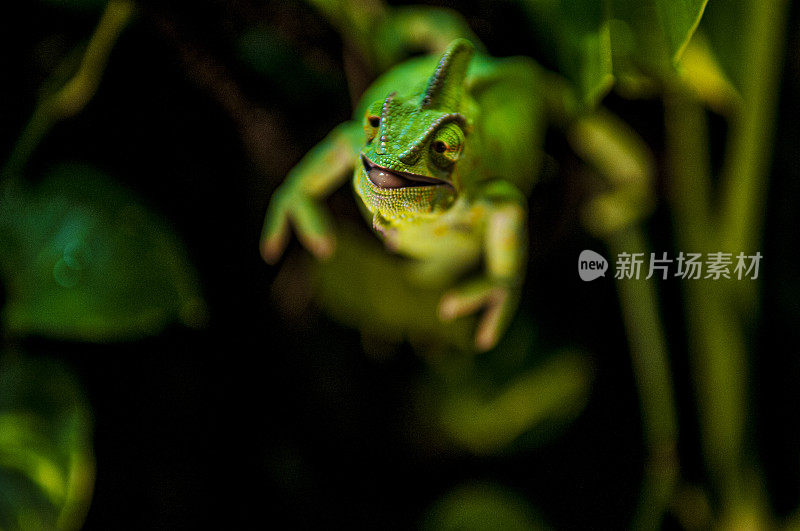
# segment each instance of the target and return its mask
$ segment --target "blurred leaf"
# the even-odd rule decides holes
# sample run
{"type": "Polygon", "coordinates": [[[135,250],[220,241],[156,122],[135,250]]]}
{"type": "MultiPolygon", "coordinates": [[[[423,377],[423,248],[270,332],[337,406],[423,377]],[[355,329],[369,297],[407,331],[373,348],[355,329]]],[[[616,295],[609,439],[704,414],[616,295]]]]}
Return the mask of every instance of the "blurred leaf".
{"type": "Polygon", "coordinates": [[[31,189],[8,186],[3,190],[0,205],[0,271],[9,295],[3,314],[4,325],[9,333],[17,335],[35,334],[75,340],[100,341],[120,340],[155,333],[177,318],[190,325],[201,325],[205,314],[204,304],[198,292],[196,276],[179,241],[162,219],[147,210],[132,193],[117,185],[97,170],[82,165],[62,165],[51,171],[44,181],[31,189]]]}
{"type": "Polygon", "coordinates": [[[534,441],[549,438],[548,432],[572,419],[582,410],[588,396],[590,379],[585,361],[578,356],[560,355],[541,367],[521,374],[494,392],[488,392],[477,384],[467,385],[460,389],[453,389],[445,399],[440,410],[441,422],[450,437],[462,446],[477,454],[490,454],[503,449],[528,432],[538,429],[543,431],[530,439],[534,441]]]}
{"type": "Polygon", "coordinates": [[[585,356],[566,350],[554,352],[541,344],[529,317],[522,311],[516,318],[509,331],[495,350],[475,356],[454,355],[430,359],[436,374],[429,377],[422,390],[424,403],[420,411],[433,411],[438,424],[455,444],[476,454],[483,455],[505,450],[514,445],[537,444],[553,436],[582,410],[588,398],[591,381],[591,367],[585,356]]]}
{"type": "Polygon", "coordinates": [[[748,67],[744,62],[746,26],[751,22],[747,1],[741,0],[728,0],[724,2],[710,2],[707,8],[700,27],[708,39],[713,55],[736,88],[741,92],[743,79],[748,67]]]}
{"type": "Polygon", "coordinates": [[[696,29],[703,15],[707,0],[610,0],[612,21],[612,42],[614,54],[614,70],[618,77],[628,76],[632,80],[642,73],[657,79],[668,79],[676,74],[675,67],[696,29]]]}
{"type": "Polygon", "coordinates": [[[647,92],[652,90],[651,83],[647,82],[646,77],[667,78],[674,75],[674,66],[691,38],[702,16],[707,0],[523,0],[522,4],[527,10],[539,36],[544,40],[543,48],[557,50],[555,59],[561,70],[577,89],[579,102],[590,108],[596,105],[618,79],[623,79],[625,93],[647,92]]]}
{"type": "Polygon", "coordinates": [[[647,217],[651,212],[655,202],[653,186],[655,171],[654,157],[649,147],[629,125],[610,112],[601,109],[574,122],[567,133],[573,149],[600,175],[603,188],[587,200],[582,210],[582,216],[585,227],[595,235],[607,235],[638,222],[647,217]]]}
{"type": "Polygon", "coordinates": [[[66,370],[54,361],[24,358],[14,354],[7,354],[0,358],[0,528],[5,530],[26,529],[78,529],[81,525],[90,501],[94,478],[94,463],[91,445],[92,431],[90,410],[78,384],[66,370]]]}
{"type": "Polygon", "coordinates": [[[409,56],[422,52],[439,56],[452,41],[458,38],[465,38],[471,41],[477,50],[484,51],[482,44],[462,15],[455,10],[437,7],[415,5],[392,7],[380,21],[371,40],[381,44],[374,46],[373,54],[376,58],[376,65],[380,70],[384,70],[409,56]]]}
{"type": "Polygon", "coordinates": [[[108,0],[41,0],[43,3],[55,6],[71,8],[72,9],[87,11],[98,10],[102,9],[108,2],[108,0]]]}
{"type": "Polygon", "coordinates": [[[741,105],[741,96],[729,79],[709,45],[708,41],[703,34],[697,34],[688,45],[679,64],[679,73],[686,84],[694,91],[696,95],[712,109],[721,115],[729,115],[741,105]]]}
{"type": "Polygon", "coordinates": [[[523,5],[528,11],[537,30],[556,50],[557,60],[561,70],[576,86],[582,103],[592,108],[607,92],[613,84],[612,61],[610,33],[607,14],[607,2],[595,0],[524,0],[523,5]]]}
{"type": "Polygon", "coordinates": [[[538,515],[525,498],[511,490],[498,485],[474,483],[460,486],[447,494],[433,505],[426,515],[421,530],[426,531],[492,531],[496,530],[517,531],[543,530],[549,528],[538,515]]]}
{"type": "Polygon", "coordinates": [[[375,29],[385,17],[387,9],[383,0],[305,0],[308,4],[313,5],[339,32],[342,39],[359,49],[364,57],[370,57],[370,54],[375,47],[373,41],[375,29]]]}
{"type": "Polygon", "coordinates": [[[673,61],[677,61],[691,38],[699,23],[708,0],[654,0],[657,8],[662,26],[666,34],[673,61]]]}
{"type": "Polygon", "coordinates": [[[348,49],[354,49],[374,72],[381,72],[412,55],[420,53],[441,54],[451,41],[460,37],[470,39],[480,51],[483,47],[462,15],[453,9],[421,5],[405,6],[389,6],[382,0],[306,0],[312,5],[338,30],[348,49]]]}
{"type": "Polygon", "coordinates": [[[337,245],[335,254],[331,259],[315,264],[319,299],[323,308],[342,323],[378,336],[399,341],[404,339],[427,344],[435,343],[453,346],[461,350],[472,350],[474,319],[461,319],[448,323],[441,322],[436,312],[444,289],[418,286],[409,280],[408,261],[387,252],[377,240],[358,233],[355,229],[344,227],[337,235],[337,245]]]}
{"type": "Polygon", "coordinates": [[[614,70],[617,75],[635,76],[643,74],[658,79],[669,78],[675,74],[673,56],[667,36],[664,30],[662,18],[657,9],[654,0],[610,0],[612,21],[611,37],[613,50],[614,70]]]}

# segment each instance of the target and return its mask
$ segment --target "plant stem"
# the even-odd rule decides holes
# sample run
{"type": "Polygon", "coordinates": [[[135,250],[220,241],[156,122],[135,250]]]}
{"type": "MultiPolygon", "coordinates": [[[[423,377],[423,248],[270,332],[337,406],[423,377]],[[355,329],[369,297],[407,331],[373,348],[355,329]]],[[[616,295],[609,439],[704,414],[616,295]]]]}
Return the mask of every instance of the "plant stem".
{"type": "MultiPolygon", "coordinates": [[[[645,443],[648,453],[639,503],[632,527],[636,529],[658,529],[665,512],[671,502],[679,473],[677,453],[677,419],[665,338],[658,312],[658,300],[654,280],[635,279],[615,279],[630,347],[631,356],[635,379],[640,397],[645,443]]],[[[647,239],[639,226],[630,226],[607,235],[607,243],[613,257],[622,252],[648,252],[647,239]]]]}
{"type": "MultiPolygon", "coordinates": [[[[754,518],[763,523],[761,481],[754,472],[755,466],[746,452],[745,444],[747,404],[747,361],[745,341],[740,320],[729,294],[734,281],[691,279],[684,283],[690,356],[697,398],[704,457],[720,500],[724,517],[738,520],[754,518]]],[[[718,251],[717,228],[709,214],[707,190],[704,184],[709,182],[708,143],[705,111],[699,103],[677,89],[665,97],[668,169],[670,173],[672,209],[675,219],[677,248],[691,252],[718,251]]]]}
{"type": "Polygon", "coordinates": [[[29,121],[18,139],[6,164],[0,173],[0,177],[18,176],[40,142],[55,123],[62,119],[73,116],[80,112],[90,100],[96,91],[112,48],[124,28],[133,15],[134,5],[130,0],[110,0],[87,46],[77,71],[60,89],[42,98],[38,103],[29,121]]]}
{"type": "Polygon", "coordinates": [[[751,12],[746,16],[748,23],[742,27],[748,31],[743,37],[746,41],[744,56],[741,60],[743,67],[741,90],[743,105],[733,124],[721,179],[722,189],[720,221],[723,248],[733,251],[754,251],[760,237],[767,186],[766,179],[774,131],[774,122],[782,61],[788,2],[784,0],[746,2],[751,12]]]}
{"type": "MultiPolygon", "coordinates": [[[[668,95],[666,103],[667,147],[678,248],[695,251],[754,252],[760,236],[766,187],[766,174],[775,113],[776,91],[780,68],[787,1],[777,0],[773,2],[749,2],[748,19],[741,90],[743,105],[732,126],[721,181],[721,206],[718,219],[711,218],[707,184],[710,180],[707,129],[703,108],[680,90],[668,95]]],[[[764,487],[755,460],[746,447],[747,391],[747,351],[742,314],[735,303],[744,303],[744,309],[755,310],[757,302],[757,284],[738,285],[733,281],[694,280],[685,284],[690,352],[697,395],[704,455],[722,506],[723,524],[764,526],[766,515],[764,487]]]]}

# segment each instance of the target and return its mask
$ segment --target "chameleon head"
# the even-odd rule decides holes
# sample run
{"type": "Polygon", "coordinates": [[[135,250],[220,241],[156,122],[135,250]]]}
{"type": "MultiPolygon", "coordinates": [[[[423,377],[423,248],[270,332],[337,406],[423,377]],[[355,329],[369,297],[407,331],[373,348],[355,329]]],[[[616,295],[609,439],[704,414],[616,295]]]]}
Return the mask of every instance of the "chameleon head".
{"type": "Polygon", "coordinates": [[[404,96],[393,93],[369,106],[363,118],[366,139],[354,177],[355,188],[370,213],[380,216],[388,221],[443,212],[453,203],[461,188],[456,169],[465,146],[468,124],[467,119],[459,112],[467,69],[473,53],[473,46],[467,40],[459,39],[450,45],[421,93],[404,96]]]}

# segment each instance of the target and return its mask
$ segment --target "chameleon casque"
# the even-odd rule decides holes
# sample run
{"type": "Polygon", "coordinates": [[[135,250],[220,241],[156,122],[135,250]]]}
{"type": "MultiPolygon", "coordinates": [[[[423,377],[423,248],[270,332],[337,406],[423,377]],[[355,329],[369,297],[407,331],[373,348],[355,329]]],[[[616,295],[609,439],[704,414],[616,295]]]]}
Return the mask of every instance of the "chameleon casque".
{"type": "Polygon", "coordinates": [[[517,307],[527,256],[527,199],[538,171],[541,116],[539,73],[534,62],[522,57],[498,59],[476,51],[470,40],[456,38],[441,56],[414,57],[389,70],[367,89],[351,120],[339,126],[301,160],[273,196],[266,215],[261,246],[262,254],[269,263],[277,262],[286,245],[291,223],[303,245],[319,258],[329,257],[335,248],[332,227],[321,201],[350,176],[367,218],[388,249],[413,259],[421,281],[440,283],[445,289],[439,305],[439,317],[445,321],[481,311],[474,342],[478,351],[492,348],[502,335],[517,307]]]}

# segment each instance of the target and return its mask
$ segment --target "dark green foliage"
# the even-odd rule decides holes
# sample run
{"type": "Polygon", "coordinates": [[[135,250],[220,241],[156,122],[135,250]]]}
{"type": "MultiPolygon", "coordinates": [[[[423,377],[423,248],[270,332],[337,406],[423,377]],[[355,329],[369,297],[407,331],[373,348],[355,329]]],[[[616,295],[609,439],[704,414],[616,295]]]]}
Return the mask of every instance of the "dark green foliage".
{"type": "Polygon", "coordinates": [[[88,508],[94,480],[94,464],[92,452],[92,420],[88,404],[77,381],[61,364],[51,360],[27,358],[13,352],[0,355],[0,528],[9,531],[35,529],[78,529],[88,508]]]}
{"type": "Polygon", "coordinates": [[[0,205],[0,263],[9,298],[3,310],[4,326],[8,334],[19,335],[37,334],[64,339],[95,341],[123,340],[155,333],[177,319],[195,327],[204,321],[205,308],[197,288],[195,274],[179,242],[164,221],[146,209],[132,193],[115,184],[99,171],[80,165],[63,165],[54,169],[37,185],[6,185],[0,205]]]}

